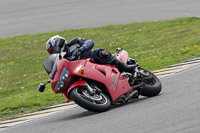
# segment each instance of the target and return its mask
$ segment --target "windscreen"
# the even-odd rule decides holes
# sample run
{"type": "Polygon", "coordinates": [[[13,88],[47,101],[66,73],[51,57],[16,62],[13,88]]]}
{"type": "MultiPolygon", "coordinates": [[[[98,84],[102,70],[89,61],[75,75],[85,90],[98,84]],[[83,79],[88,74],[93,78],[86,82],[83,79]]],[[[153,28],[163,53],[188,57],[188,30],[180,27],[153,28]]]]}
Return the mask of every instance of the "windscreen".
{"type": "Polygon", "coordinates": [[[51,73],[55,63],[57,63],[57,60],[58,54],[53,54],[49,56],[45,59],[45,60],[43,64],[44,67],[48,74],[49,75],[51,73]]]}

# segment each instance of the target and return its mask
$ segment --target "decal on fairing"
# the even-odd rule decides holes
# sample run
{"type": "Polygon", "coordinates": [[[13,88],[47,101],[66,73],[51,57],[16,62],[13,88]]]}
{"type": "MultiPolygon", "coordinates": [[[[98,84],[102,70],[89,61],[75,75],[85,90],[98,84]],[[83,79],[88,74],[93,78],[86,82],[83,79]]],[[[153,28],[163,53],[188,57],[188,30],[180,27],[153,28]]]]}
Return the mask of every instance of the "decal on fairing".
{"type": "Polygon", "coordinates": [[[112,81],[111,89],[115,89],[117,78],[117,76],[116,78],[114,74],[112,81]]]}

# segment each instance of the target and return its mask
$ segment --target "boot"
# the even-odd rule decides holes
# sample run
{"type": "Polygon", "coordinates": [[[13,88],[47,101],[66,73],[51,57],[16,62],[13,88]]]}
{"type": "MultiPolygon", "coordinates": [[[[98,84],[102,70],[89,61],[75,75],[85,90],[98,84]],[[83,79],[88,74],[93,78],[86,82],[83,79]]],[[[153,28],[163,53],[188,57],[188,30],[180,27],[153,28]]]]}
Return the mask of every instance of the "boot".
{"type": "Polygon", "coordinates": [[[118,59],[114,58],[111,63],[108,64],[112,65],[115,65],[121,73],[122,72],[124,71],[125,72],[134,73],[135,71],[135,67],[136,69],[137,65],[128,65],[123,63],[123,62],[118,59]]]}

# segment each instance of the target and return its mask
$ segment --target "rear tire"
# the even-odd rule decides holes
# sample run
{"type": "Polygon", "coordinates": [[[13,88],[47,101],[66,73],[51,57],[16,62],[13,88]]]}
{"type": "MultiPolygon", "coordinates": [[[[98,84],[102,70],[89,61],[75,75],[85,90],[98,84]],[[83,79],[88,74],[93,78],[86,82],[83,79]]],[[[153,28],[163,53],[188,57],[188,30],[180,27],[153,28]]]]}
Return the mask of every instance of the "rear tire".
{"type": "Polygon", "coordinates": [[[161,82],[154,74],[144,69],[140,69],[148,73],[151,77],[151,79],[145,80],[144,79],[145,84],[141,93],[141,95],[151,97],[158,95],[161,91],[162,87],[161,82]]]}
{"type": "Polygon", "coordinates": [[[82,87],[76,87],[71,90],[69,95],[72,100],[77,104],[82,107],[88,110],[95,112],[102,112],[106,111],[110,108],[111,102],[109,98],[102,92],[99,94],[95,93],[95,95],[91,96],[87,90],[86,88],[82,87]]]}

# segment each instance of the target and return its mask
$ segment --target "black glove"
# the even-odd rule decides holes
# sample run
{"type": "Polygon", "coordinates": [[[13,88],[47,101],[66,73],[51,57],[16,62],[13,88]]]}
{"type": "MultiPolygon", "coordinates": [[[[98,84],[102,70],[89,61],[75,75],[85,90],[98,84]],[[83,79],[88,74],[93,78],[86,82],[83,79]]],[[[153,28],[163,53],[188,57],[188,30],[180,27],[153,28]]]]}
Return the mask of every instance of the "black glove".
{"type": "Polygon", "coordinates": [[[72,54],[72,57],[78,57],[82,52],[83,51],[79,48],[78,48],[74,50],[72,54]]]}

